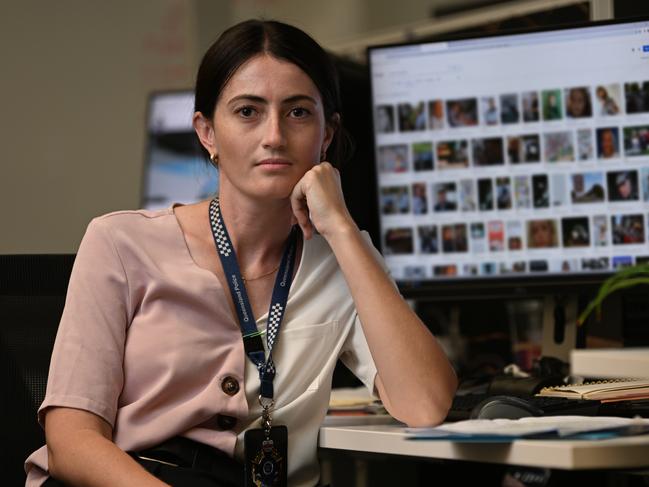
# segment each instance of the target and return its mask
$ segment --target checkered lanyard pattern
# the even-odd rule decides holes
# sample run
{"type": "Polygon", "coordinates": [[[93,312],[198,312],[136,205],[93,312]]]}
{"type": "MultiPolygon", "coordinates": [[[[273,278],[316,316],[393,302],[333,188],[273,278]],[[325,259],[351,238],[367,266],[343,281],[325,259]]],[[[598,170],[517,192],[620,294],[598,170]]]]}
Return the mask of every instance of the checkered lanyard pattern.
{"type": "Polygon", "coordinates": [[[210,203],[209,215],[212,232],[219,257],[221,261],[238,317],[244,343],[244,348],[248,357],[255,365],[259,372],[261,384],[260,393],[263,398],[273,399],[273,381],[276,371],[272,356],[272,350],[278,338],[280,326],[283,318],[292,281],[297,243],[297,227],[293,228],[288,238],[274,285],[268,316],[266,331],[268,354],[267,361],[261,338],[261,333],[257,329],[256,324],[239,267],[234,249],[221,215],[218,199],[214,198],[210,203]]]}

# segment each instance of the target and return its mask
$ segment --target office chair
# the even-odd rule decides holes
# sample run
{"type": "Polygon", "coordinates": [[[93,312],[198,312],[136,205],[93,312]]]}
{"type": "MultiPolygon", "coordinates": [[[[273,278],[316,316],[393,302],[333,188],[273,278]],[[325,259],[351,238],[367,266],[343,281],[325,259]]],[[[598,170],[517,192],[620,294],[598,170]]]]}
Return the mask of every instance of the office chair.
{"type": "Polygon", "coordinates": [[[0,379],[0,461],[0,471],[3,475],[4,485],[24,485],[25,479],[23,464],[26,457],[45,443],[44,433],[36,421],[36,412],[44,397],[51,354],[64,303],[74,255],[62,254],[58,255],[0,255],[0,379]]]}

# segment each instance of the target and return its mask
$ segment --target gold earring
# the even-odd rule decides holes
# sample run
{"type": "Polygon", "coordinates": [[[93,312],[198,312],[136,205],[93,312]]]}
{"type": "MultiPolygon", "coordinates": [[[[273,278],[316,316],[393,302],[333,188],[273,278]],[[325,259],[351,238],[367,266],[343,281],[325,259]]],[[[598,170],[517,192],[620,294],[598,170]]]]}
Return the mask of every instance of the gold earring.
{"type": "Polygon", "coordinates": [[[218,168],[218,160],[219,158],[217,153],[214,153],[209,156],[209,157],[211,161],[215,168],[218,168]]]}

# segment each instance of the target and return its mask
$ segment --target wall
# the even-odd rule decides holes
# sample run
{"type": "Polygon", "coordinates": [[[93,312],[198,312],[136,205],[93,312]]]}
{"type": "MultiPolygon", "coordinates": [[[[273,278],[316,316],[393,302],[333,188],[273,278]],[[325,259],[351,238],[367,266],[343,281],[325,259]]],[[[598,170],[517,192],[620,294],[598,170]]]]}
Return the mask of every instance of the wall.
{"type": "Polygon", "coordinates": [[[234,22],[260,16],[281,20],[292,23],[304,29],[324,46],[350,38],[356,38],[362,34],[423,20],[430,17],[437,7],[445,5],[461,6],[465,5],[478,6],[491,0],[407,0],[403,1],[387,0],[330,0],[326,2],[319,2],[299,0],[237,0],[229,4],[231,19],[234,22]]]}
{"type": "Polygon", "coordinates": [[[138,207],[144,146],[144,125],[147,94],[154,89],[191,86],[197,55],[193,4],[180,0],[114,0],[110,2],[95,0],[62,0],[55,2],[24,0],[3,3],[0,9],[0,57],[2,64],[0,83],[0,207],[3,211],[0,253],[55,253],[75,251],[88,222],[94,216],[108,211],[138,207]]]}
{"type": "Polygon", "coordinates": [[[232,21],[236,22],[253,17],[261,17],[280,20],[293,24],[305,30],[323,45],[340,38],[364,31],[366,27],[367,0],[329,0],[325,2],[318,2],[299,0],[238,0],[232,4],[232,21]]]}

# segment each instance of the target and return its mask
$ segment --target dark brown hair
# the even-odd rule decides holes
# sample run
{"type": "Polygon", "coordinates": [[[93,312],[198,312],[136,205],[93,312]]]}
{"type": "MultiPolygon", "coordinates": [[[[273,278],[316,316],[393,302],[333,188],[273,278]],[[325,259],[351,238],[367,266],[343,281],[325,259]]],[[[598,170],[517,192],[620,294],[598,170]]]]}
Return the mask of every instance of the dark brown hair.
{"type": "Polygon", "coordinates": [[[201,112],[206,118],[212,119],[221,91],[239,67],[256,55],[266,53],[276,58],[293,63],[307,74],[320,92],[323,104],[325,121],[337,130],[328,149],[328,160],[337,167],[347,159],[351,150],[351,140],[341,124],[336,122],[335,113],[341,114],[340,92],[337,71],[330,57],[316,41],[300,29],[278,21],[248,20],[235,25],[224,31],[203,57],[197,76],[195,90],[195,111],[201,112]]]}

